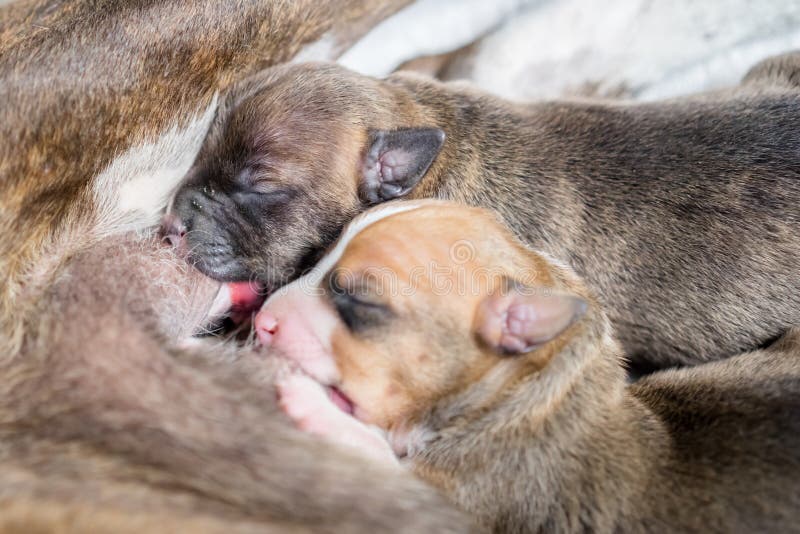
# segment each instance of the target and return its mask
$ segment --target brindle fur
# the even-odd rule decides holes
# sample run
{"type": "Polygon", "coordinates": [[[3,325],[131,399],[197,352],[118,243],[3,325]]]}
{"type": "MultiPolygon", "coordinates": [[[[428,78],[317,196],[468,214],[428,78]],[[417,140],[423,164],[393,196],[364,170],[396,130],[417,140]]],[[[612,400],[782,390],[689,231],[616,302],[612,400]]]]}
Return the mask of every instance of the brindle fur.
{"type": "Polygon", "coordinates": [[[369,207],[358,194],[360,169],[370,130],[439,126],[448,138],[430,171],[408,197],[437,197],[492,208],[529,244],[570,262],[602,298],[632,365],[645,368],[710,361],[768,344],[800,320],[800,298],[797,257],[800,252],[800,131],[799,54],[771,58],[753,69],[740,86],[728,90],[654,103],[568,101],[522,104],[501,100],[460,83],[446,84],[402,73],[377,81],[332,65],[319,64],[279,67],[255,76],[230,93],[182,190],[176,196],[175,212],[189,222],[187,242],[199,267],[213,276],[230,279],[256,276],[278,286],[307,267],[353,215],[369,207]],[[239,182],[242,170],[281,194],[260,199],[239,182]]]}

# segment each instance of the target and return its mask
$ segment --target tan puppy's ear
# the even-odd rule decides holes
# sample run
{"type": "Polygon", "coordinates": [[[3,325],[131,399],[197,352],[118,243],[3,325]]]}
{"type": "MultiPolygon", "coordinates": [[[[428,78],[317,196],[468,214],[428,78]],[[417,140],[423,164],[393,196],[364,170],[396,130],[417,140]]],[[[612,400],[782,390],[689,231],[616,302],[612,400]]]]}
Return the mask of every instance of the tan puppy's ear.
{"type": "Polygon", "coordinates": [[[362,200],[370,204],[375,204],[404,196],[413,189],[426,173],[438,155],[445,141],[445,132],[437,128],[406,128],[390,131],[379,130],[371,132],[369,138],[369,147],[363,164],[360,191],[362,200]]]}
{"type": "Polygon", "coordinates": [[[477,309],[473,325],[476,335],[481,342],[498,354],[509,355],[526,353],[554,339],[584,314],[588,304],[579,296],[566,293],[547,292],[511,283],[509,288],[485,297],[477,309]]]}

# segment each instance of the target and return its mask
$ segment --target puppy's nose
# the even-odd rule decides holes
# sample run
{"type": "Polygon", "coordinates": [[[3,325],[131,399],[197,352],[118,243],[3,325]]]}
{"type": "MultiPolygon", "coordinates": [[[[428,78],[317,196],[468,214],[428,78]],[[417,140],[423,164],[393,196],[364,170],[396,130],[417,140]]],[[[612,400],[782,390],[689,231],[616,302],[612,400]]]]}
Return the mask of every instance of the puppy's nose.
{"type": "Polygon", "coordinates": [[[274,337],[278,330],[278,321],[276,317],[267,310],[261,310],[256,316],[254,320],[254,325],[258,339],[263,346],[271,346],[274,337]]]}
{"type": "Polygon", "coordinates": [[[177,247],[181,242],[186,233],[186,227],[175,213],[169,213],[164,216],[161,227],[161,234],[164,240],[170,243],[173,247],[177,247]]]}

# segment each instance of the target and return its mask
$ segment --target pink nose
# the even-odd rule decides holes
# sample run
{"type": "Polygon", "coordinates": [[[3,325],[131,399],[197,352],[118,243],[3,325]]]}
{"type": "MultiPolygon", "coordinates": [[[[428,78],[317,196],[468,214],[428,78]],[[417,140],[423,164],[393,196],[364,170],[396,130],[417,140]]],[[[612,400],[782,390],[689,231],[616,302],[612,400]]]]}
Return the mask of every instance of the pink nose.
{"type": "Polygon", "coordinates": [[[262,310],[255,316],[254,324],[257,336],[260,342],[264,346],[270,346],[274,337],[278,330],[278,319],[267,310],[262,310]]]}
{"type": "Polygon", "coordinates": [[[186,232],[186,228],[178,216],[169,212],[164,217],[161,228],[161,234],[165,240],[175,247],[179,245],[186,232]]]}

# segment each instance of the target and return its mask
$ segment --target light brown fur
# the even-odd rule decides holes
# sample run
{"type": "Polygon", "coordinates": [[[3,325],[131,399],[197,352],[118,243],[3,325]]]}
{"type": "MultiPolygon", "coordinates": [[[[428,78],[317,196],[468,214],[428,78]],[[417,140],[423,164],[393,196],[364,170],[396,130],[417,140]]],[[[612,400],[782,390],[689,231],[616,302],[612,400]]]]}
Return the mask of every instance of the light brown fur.
{"type": "MultiPolygon", "coordinates": [[[[319,288],[305,288],[306,298],[321,299],[338,319],[331,331],[331,355],[337,370],[333,385],[353,402],[357,419],[387,429],[397,450],[416,473],[445,491],[454,501],[496,532],[797,532],[800,506],[796,480],[800,472],[800,411],[800,332],[793,330],[772,347],[715,363],[656,373],[633,384],[627,384],[620,349],[604,311],[570,269],[524,247],[488,211],[431,203],[381,219],[352,236],[319,288]],[[578,314],[552,325],[560,325],[549,340],[515,354],[497,350],[496,338],[484,332],[483,304],[507,298],[531,302],[535,310],[531,324],[549,321],[546,308],[578,314]],[[466,274],[466,291],[437,291],[428,278],[415,275],[420,266],[434,265],[454,278],[466,274]],[[400,291],[380,291],[366,272],[378,269],[392,274],[400,291]],[[589,304],[582,315],[569,307],[553,307],[552,300],[576,297],[589,304]],[[500,281],[517,280],[526,270],[535,274],[531,293],[500,281]],[[456,245],[467,242],[474,248],[467,262],[452,252],[456,245]],[[472,276],[480,271],[494,274],[485,280],[472,276]]],[[[285,292],[269,300],[260,314],[277,314],[276,341],[290,320],[291,307],[302,302],[296,288],[304,287],[302,278],[285,292]]],[[[325,438],[344,443],[359,428],[342,426],[325,438]]],[[[299,349],[285,353],[306,368],[299,349]]],[[[331,317],[317,317],[317,322],[331,323],[331,317]]]]}

